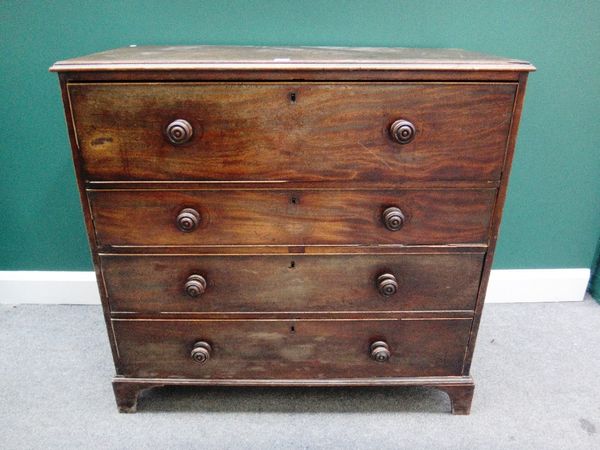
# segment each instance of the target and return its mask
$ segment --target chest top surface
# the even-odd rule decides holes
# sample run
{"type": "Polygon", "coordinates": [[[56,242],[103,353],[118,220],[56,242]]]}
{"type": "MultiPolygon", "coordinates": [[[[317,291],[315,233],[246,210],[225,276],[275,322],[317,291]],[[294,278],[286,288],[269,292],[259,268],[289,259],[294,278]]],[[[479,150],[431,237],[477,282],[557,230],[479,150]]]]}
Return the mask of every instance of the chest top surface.
{"type": "Polygon", "coordinates": [[[49,70],[58,72],[129,70],[200,70],[207,69],[220,70],[263,69],[356,70],[360,69],[379,70],[445,70],[472,71],[483,70],[528,72],[536,69],[529,63],[524,61],[488,55],[457,49],[391,48],[355,47],[351,48],[339,47],[278,47],[224,46],[132,46],[95,53],[90,55],[56,62],[49,70]]]}

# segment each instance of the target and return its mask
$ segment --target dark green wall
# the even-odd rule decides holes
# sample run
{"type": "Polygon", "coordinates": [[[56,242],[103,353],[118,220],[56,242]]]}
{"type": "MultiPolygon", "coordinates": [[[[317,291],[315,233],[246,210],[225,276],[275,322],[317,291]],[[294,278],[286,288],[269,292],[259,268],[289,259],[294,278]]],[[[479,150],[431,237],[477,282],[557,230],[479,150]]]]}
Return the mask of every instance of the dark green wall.
{"type": "Polygon", "coordinates": [[[529,60],[539,68],[530,80],[495,268],[591,267],[600,228],[600,2],[554,1],[332,1],[117,1],[5,1],[0,2],[0,49],[1,110],[0,157],[0,270],[89,270],[91,266],[74,179],[56,75],[46,72],[53,61],[130,44],[220,44],[455,47],[529,60]]]}

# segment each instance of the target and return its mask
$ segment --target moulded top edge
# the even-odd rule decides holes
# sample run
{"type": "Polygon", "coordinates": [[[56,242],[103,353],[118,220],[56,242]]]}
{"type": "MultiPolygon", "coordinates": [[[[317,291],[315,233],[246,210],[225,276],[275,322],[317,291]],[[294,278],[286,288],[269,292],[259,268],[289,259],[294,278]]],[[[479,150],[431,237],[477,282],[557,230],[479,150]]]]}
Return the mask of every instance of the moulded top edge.
{"type": "Polygon", "coordinates": [[[399,70],[518,71],[532,71],[536,68],[528,62],[476,53],[458,49],[383,48],[351,47],[274,47],[205,46],[136,47],[131,46],[57,62],[49,69],[54,72],[129,70],[133,71],[164,70],[360,70],[399,70]]]}

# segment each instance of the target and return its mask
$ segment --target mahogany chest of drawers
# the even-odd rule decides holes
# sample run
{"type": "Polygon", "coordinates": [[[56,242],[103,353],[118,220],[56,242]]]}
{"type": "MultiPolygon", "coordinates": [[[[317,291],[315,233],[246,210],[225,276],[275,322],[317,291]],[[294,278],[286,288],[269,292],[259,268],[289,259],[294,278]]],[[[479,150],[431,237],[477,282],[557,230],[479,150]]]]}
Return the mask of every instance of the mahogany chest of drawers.
{"type": "Polygon", "coordinates": [[[59,62],[50,69],[59,75],[82,204],[117,373],[113,383],[119,411],[135,411],[139,391],[165,385],[369,386],[374,385],[419,385],[440,388],[449,394],[454,414],[468,414],[474,387],[470,367],[501,215],[530,63],[454,50],[348,48],[192,47],[130,47],[59,62]]]}

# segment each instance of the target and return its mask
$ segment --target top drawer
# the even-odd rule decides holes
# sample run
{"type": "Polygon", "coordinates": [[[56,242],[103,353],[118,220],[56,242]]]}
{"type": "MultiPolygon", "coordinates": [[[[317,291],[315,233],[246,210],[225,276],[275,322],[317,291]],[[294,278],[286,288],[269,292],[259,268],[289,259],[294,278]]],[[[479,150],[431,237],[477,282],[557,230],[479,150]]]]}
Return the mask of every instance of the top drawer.
{"type": "Polygon", "coordinates": [[[510,124],[516,87],[513,83],[220,83],[72,83],[68,87],[77,141],[83,162],[83,171],[87,180],[301,181],[377,181],[383,179],[414,181],[499,180],[510,124]],[[397,120],[405,120],[414,126],[414,137],[409,143],[397,143],[389,130],[397,120]],[[171,143],[168,130],[172,130],[171,140],[185,140],[187,133],[192,134],[187,143],[171,143]]]}

